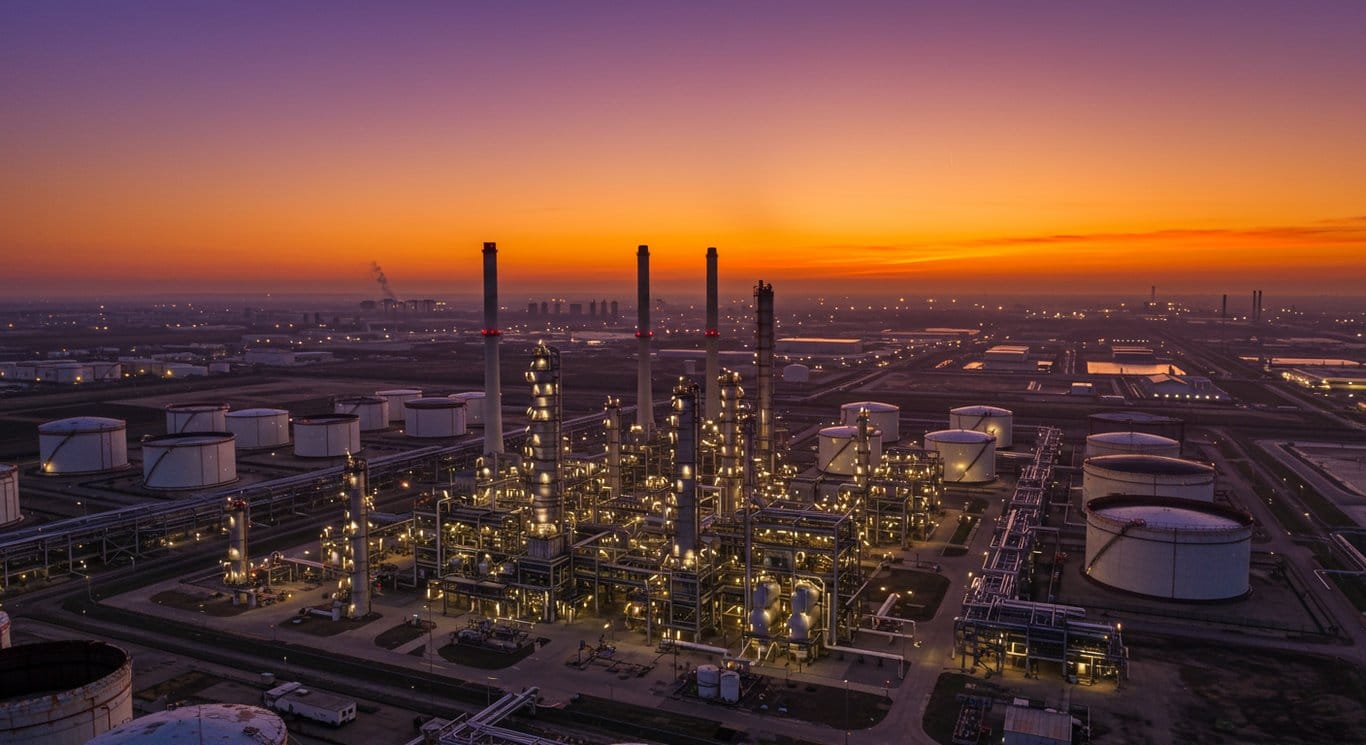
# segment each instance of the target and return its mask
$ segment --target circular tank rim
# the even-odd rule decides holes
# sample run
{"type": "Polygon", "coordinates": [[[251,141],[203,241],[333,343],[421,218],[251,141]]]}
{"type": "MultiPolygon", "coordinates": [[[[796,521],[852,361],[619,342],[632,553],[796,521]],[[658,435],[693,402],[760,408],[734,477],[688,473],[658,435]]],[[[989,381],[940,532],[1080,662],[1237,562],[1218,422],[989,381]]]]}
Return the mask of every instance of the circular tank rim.
{"type": "Polygon", "coordinates": [[[282,415],[288,416],[289,412],[283,409],[263,408],[250,408],[226,412],[225,416],[233,418],[247,419],[254,418],[270,418],[282,415]]]}
{"type": "Polygon", "coordinates": [[[1147,424],[1163,423],[1168,424],[1184,423],[1184,419],[1145,412],[1134,411],[1132,412],[1100,412],[1088,415],[1088,419],[1102,421],[1124,423],[1137,422],[1147,424]]]}
{"type": "MultiPolygon", "coordinates": [[[[857,437],[859,429],[857,425],[833,425],[819,429],[818,436],[833,439],[852,439],[857,437]]],[[[882,431],[878,428],[869,425],[869,437],[882,436],[882,431]]]]}
{"type": "Polygon", "coordinates": [[[1127,444],[1131,445],[1142,444],[1148,445],[1177,446],[1182,445],[1179,441],[1165,436],[1151,433],[1134,431],[1113,431],[1088,435],[1085,441],[1090,442],[1094,441],[1109,444],[1127,444]]]}
{"type": "Polygon", "coordinates": [[[950,409],[950,414],[970,416],[995,416],[1000,417],[1009,416],[1013,416],[1013,411],[999,407],[987,405],[968,405],[950,409]]]}
{"type": "Polygon", "coordinates": [[[897,405],[884,402],[870,401],[862,401],[846,403],[841,405],[841,411],[857,411],[866,409],[870,414],[881,413],[899,413],[901,409],[897,405]]]}
{"type": "Polygon", "coordinates": [[[297,418],[294,421],[295,426],[324,426],[353,422],[359,422],[359,415],[353,414],[323,414],[297,418]]]}
{"type": "Polygon", "coordinates": [[[4,477],[17,474],[19,470],[18,465],[8,464],[0,464],[0,477],[4,477]]]}
{"type": "Polygon", "coordinates": [[[400,389],[389,389],[376,391],[374,395],[379,396],[422,395],[423,391],[420,389],[398,388],[400,389]]]}
{"type": "MultiPolygon", "coordinates": [[[[16,645],[0,650],[0,671],[9,671],[6,657],[21,660],[31,657],[47,658],[52,655],[65,654],[80,648],[95,649],[100,656],[108,655],[108,659],[98,659],[91,662],[104,663],[104,671],[92,679],[57,691],[46,689],[30,694],[19,693],[0,703],[0,709],[20,709],[63,694],[70,695],[74,699],[89,699],[96,688],[101,688],[105,682],[127,670],[131,687],[132,662],[131,656],[125,649],[109,643],[92,640],[58,640],[16,645]],[[117,653],[117,665],[112,653],[117,653]]],[[[88,657],[93,655],[69,655],[88,657]]]]}
{"type": "Polygon", "coordinates": [[[407,401],[403,404],[407,409],[426,410],[453,409],[465,407],[465,401],[449,398],[426,397],[407,401]]]}
{"type": "Polygon", "coordinates": [[[352,396],[342,396],[335,399],[335,404],[372,405],[378,405],[384,403],[386,399],[377,395],[354,395],[352,396]]]}
{"type": "Polygon", "coordinates": [[[168,404],[163,408],[168,412],[191,412],[195,413],[217,411],[228,412],[230,408],[229,404],[221,402],[185,402],[168,404]]]}
{"type": "Polygon", "coordinates": [[[1241,530],[1253,527],[1255,522],[1251,514],[1222,504],[1185,499],[1177,497],[1156,497],[1137,495],[1110,495],[1091,499],[1086,508],[1088,516],[1092,514],[1119,523],[1128,521],[1109,517],[1104,514],[1107,510],[1126,507],[1150,507],[1162,509],[1176,509],[1205,514],[1233,521],[1236,525],[1214,528],[1157,526],[1150,529],[1174,532],[1212,532],[1241,530]]]}
{"type": "Polygon", "coordinates": [[[151,713],[120,725],[90,740],[88,745],[129,745],[147,742],[253,742],[283,742],[287,740],[287,726],[278,714],[258,706],[234,703],[212,703],[175,708],[151,713]],[[248,726],[255,727],[264,740],[243,731],[248,726]]]}
{"type": "Polygon", "coordinates": [[[111,418],[90,416],[73,417],[47,422],[38,426],[38,434],[81,434],[111,432],[126,430],[127,424],[125,420],[111,418]]]}
{"type": "Polygon", "coordinates": [[[1088,458],[1084,461],[1083,468],[1102,469],[1118,473],[1132,474],[1186,476],[1214,476],[1216,472],[1213,467],[1203,463],[1161,455],[1124,453],[1101,455],[1088,458]]]}
{"type": "Polygon", "coordinates": [[[923,439],[927,442],[965,444],[985,444],[989,442],[995,442],[997,438],[993,435],[974,430],[958,429],[947,429],[927,433],[923,439]]]}
{"type": "Polygon", "coordinates": [[[447,398],[458,400],[463,400],[467,401],[486,397],[486,393],[482,391],[468,391],[449,394],[447,398]]]}
{"type": "Polygon", "coordinates": [[[190,432],[176,433],[149,437],[141,441],[142,447],[163,447],[172,448],[196,445],[215,445],[236,440],[236,434],[229,432],[202,431],[204,432],[190,432]]]}

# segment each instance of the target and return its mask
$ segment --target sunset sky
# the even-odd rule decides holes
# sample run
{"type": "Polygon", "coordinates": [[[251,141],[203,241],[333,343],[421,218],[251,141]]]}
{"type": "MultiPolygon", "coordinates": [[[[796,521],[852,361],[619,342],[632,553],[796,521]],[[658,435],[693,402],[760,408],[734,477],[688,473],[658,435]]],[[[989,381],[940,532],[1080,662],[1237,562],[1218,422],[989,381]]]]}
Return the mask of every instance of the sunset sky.
{"type": "Polygon", "coordinates": [[[625,286],[633,280],[635,245],[650,243],[660,284],[700,283],[703,250],[718,245],[728,282],[750,284],[757,277],[815,291],[836,280],[889,291],[979,290],[984,282],[1010,282],[1020,289],[1144,292],[1150,283],[1174,291],[1366,294],[1366,2],[1017,3],[581,2],[14,2],[0,7],[0,245],[10,286],[22,294],[303,291],[374,294],[369,263],[380,262],[399,293],[475,292],[481,241],[497,240],[506,290],[625,286]]]}

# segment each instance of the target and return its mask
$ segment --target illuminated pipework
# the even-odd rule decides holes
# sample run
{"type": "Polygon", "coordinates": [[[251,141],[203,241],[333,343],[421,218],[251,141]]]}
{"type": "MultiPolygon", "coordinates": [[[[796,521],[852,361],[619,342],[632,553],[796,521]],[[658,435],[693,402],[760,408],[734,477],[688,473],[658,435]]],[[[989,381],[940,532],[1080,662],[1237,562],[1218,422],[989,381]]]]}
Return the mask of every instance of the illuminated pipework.
{"type": "Polygon", "coordinates": [[[637,259],[638,275],[638,298],[637,302],[638,320],[636,335],[638,339],[638,368],[636,425],[641,431],[642,436],[647,439],[653,434],[654,422],[651,380],[650,343],[652,332],[650,325],[649,248],[642,244],[638,249],[637,259]]]}
{"type": "Polygon", "coordinates": [[[706,327],[704,340],[705,346],[705,398],[704,415],[706,419],[714,421],[720,416],[721,399],[718,379],[719,373],[719,320],[718,257],[716,247],[709,247],[706,256],[706,327]]]}
{"type": "Polygon", "coordinates": [[[743,457],[744,444],[742,440],[740,421],[740,404],[744,394],[739,373],[727,370],[718,376],[718,386],[721,403],[719,428],[720,440],[720,449],[717,478],[719,490],[718,511],[723,515],[733,515],[740,505],[744,474],[743,457]]]}
{"type": "Polygon", "coordinates": [[[368,479],[368,464],[363,458],[349,458],[343,473],[348,499],[348,506],[344,521],[343,534],[345,554],[342,558],[341,575],[338,585],[338,597],[346,603],[342,615],[347,618],[360,618],[370,613],[371,598],[369,582],[368,540],[369,536],[367,483],[368,479]]]}
{"type": "Polygon", "coordinates": [[[498,327],[497,251],[495,243],[487,242],[483,245],[484,279],[484,327],[485,379],[484,420],[485,454],[500,454],[504,452],[502,425],[500,366],[500,341],[501,333],[498,327]]]}
{"type": "Polygon", "coordinates": [[[758,390],[757,413],[757,428],[755,442],[755,454],[762,474],[772,474],[775,468],[774,453],[773,368],[774,342],[774,295],[772,286],[760,280],[754,290],[757,318],[756,351],[757,384],[758,390]]]}
{"type": "Polygon", "coordinates": [[[228,534],[227,570],[224,577],[225,584],[232,586],[242,586],[248,584],[250,579],[248,544],[249,506],[247,501],[239,499],[229,499],[224,509],[227,514],[228,534]]]}
{"type": "Polygon", "coordinates": [[[698,385],[681,381],[673,391],[671,424],[676,435],[675,468],[675,482],[674,487],[677,511],[674,523],[674,536],[673,549],[674,555],[682,560],[685,566],[692,564],[694,555],[698,547],[699,526],[696,480],[696,466],[699,436],[699,420],[697,413],[698,385]]]}
{"type": "Polygon", "coordinates": [[[607,498],[612,499],[622,495],[622,452],[620,402],[616,397],[609,397],[604,407],[604,418],[603,422],[606,438],[606,469],[605,478],[608,491],[607,498]]]}
{"type": "Polygon", "coordinates": [[[561,533],[562,499],[560,475],[561,449],[562,405],[560,394],[560,358],[558,349],[539,343],[535,349],[526,380],[531,386],[532,401],[527,413],[529,421],[526,449],[526,455],[530,463],[530,484],[528,488],[532,496],[532,531],[534,535],[544,537],[561,533]]]}

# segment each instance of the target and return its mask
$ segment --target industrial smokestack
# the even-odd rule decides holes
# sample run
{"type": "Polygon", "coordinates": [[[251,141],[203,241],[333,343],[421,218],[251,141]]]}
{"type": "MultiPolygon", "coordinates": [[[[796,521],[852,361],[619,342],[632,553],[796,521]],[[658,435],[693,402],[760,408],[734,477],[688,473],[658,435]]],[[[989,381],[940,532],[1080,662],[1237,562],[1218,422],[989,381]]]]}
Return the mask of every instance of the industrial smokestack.
{"type": "Polygon", "coordinates": [[[1249,317],[1251,321],[1255,323],[1257,321],[1259,302],[1259,294],[1257,290],[1252,290],[1252,309],[1249,317]]]}
{"type": "Polygon", "coordinates": [[[346,555],[343,560],[342,575],[339,581],[339,590],[346,603],[342,615],[347,618],[360,618],[371,612],[371,597],[368,564],[368,504],[367,499],[368,465],[366,460],[359,458],[350,458],[344,470],[344,477],[348,499],[343,535],[346,541],[346,555]]]}
{"type": "Polygon", "coordinates": [[[716,247],[709,247],[706,256],[706,282],[705,383],[706,383],[704,416],[710,420],[716,420],[720,414],[719,363],[719,308],[718,285],[718,256],[716,247]]]}
{"type": "Polygon", "coordinates": [[[756,458],[765,473],[772,473],[774,466],[773,358],[774,348],[774,295],[772,286],[760,280],[755,289],[757,320],[756,343],[756,358],[758,397],[757,408],[756,458]]]}
{"type": "Polygon", "coordinates": [[[484,320],[482,332],[484,339],[485,367],[484,432],[484,454],[504,454],[501,399],[500,362],[500,332],[498,325],[497,248],[494,242],[485,242],[483,246],[484,280],[484,320]]]}
{"type": "Polygon", "coordinates": [[[1223,293],[1221,304],[1221,310],[1220,312],[1221,320],[1227,320],[1228,304],[1228,295],[1223,293]]]}
{"type": "Polygon", "coordinates": [[[551,537],[561,533],[562,509],[562,495],[560,485],[560,452],[562,431],[562,403],[560,395],[560,358],[558,350],[541,343],[533,350],[533,358],[525,378],[531,385],[531,405],[528,411],[529,423],[526,452],[531,465],[529,490],[532,496],[532,535],[539,537],[551,537]]]}
{"type": "Polygon", "coordinates": [[[674,555],[683,561],[685,565],[691,563],[691,556],[697,549],[700,526],[697,501],[696,466],[700,422],[697,413],[699,386],[681,380],[674,390],[673,407],[676,432],[675,475],[676,503],[677,511],[674,524],[674,555]]]}
{"type": "Polygon", "coordinates": [[[651,379],[650,342],[652,334],[650,322],[649,250],[647,245],[639,245],[637,254],[638,288],[637,308],[638,312],[638,325],[636,333],[638,340],[638,372],[636,424],[647,438],[653,433],[654,425],[651,379]]]}

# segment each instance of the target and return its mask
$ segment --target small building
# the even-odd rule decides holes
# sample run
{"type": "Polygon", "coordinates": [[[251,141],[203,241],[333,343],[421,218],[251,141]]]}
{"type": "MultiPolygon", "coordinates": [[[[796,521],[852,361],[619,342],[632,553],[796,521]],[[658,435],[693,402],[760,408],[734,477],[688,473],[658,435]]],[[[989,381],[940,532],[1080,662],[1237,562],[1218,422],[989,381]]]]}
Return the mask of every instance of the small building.
{"type": "Polygon", "coordinates": [[[297,682],[289,682],[263,692],[263,703],[265,707],[276,712],[294,714],[300,717],[335,726],[339,726],[356,718],[356,702],[336,695],[306,688],[297,682]]]}
{"type": "Polygon", "coordinates": [[[787,337],[777,339],[775,345],[775,352],[782,355],[801,356],[849,356],[861,354],[864,350],[862,339],[820,338],[787,337]]]}
{"type": "Polygon", "coordinates": [[[1030,359],[1030,347],[1026,345],[997,345],[987,349],[983,356],[984,363],[983,368],[988,371],[1024,371],[1031,372],[1037,370],[1037,363],[1030,359]]]}
{"type": "Polygon", "coordinates": [[[1011,705],[1006,710],[1004,730],[1004,745],[1072,745],[1072,717],[1068,714],[1051,710],[1034,708],[1018,705],[1011,705]]]}
{"type": "Polygon", "coordinates": [[[1148,397],[1153,398],[1210,401],[1227,401],[1231,398],[1226,392],[1214,385],[1208,377],[1188,375],[1155,374],[1140,378],[1140,385],[1148,397]]]}

